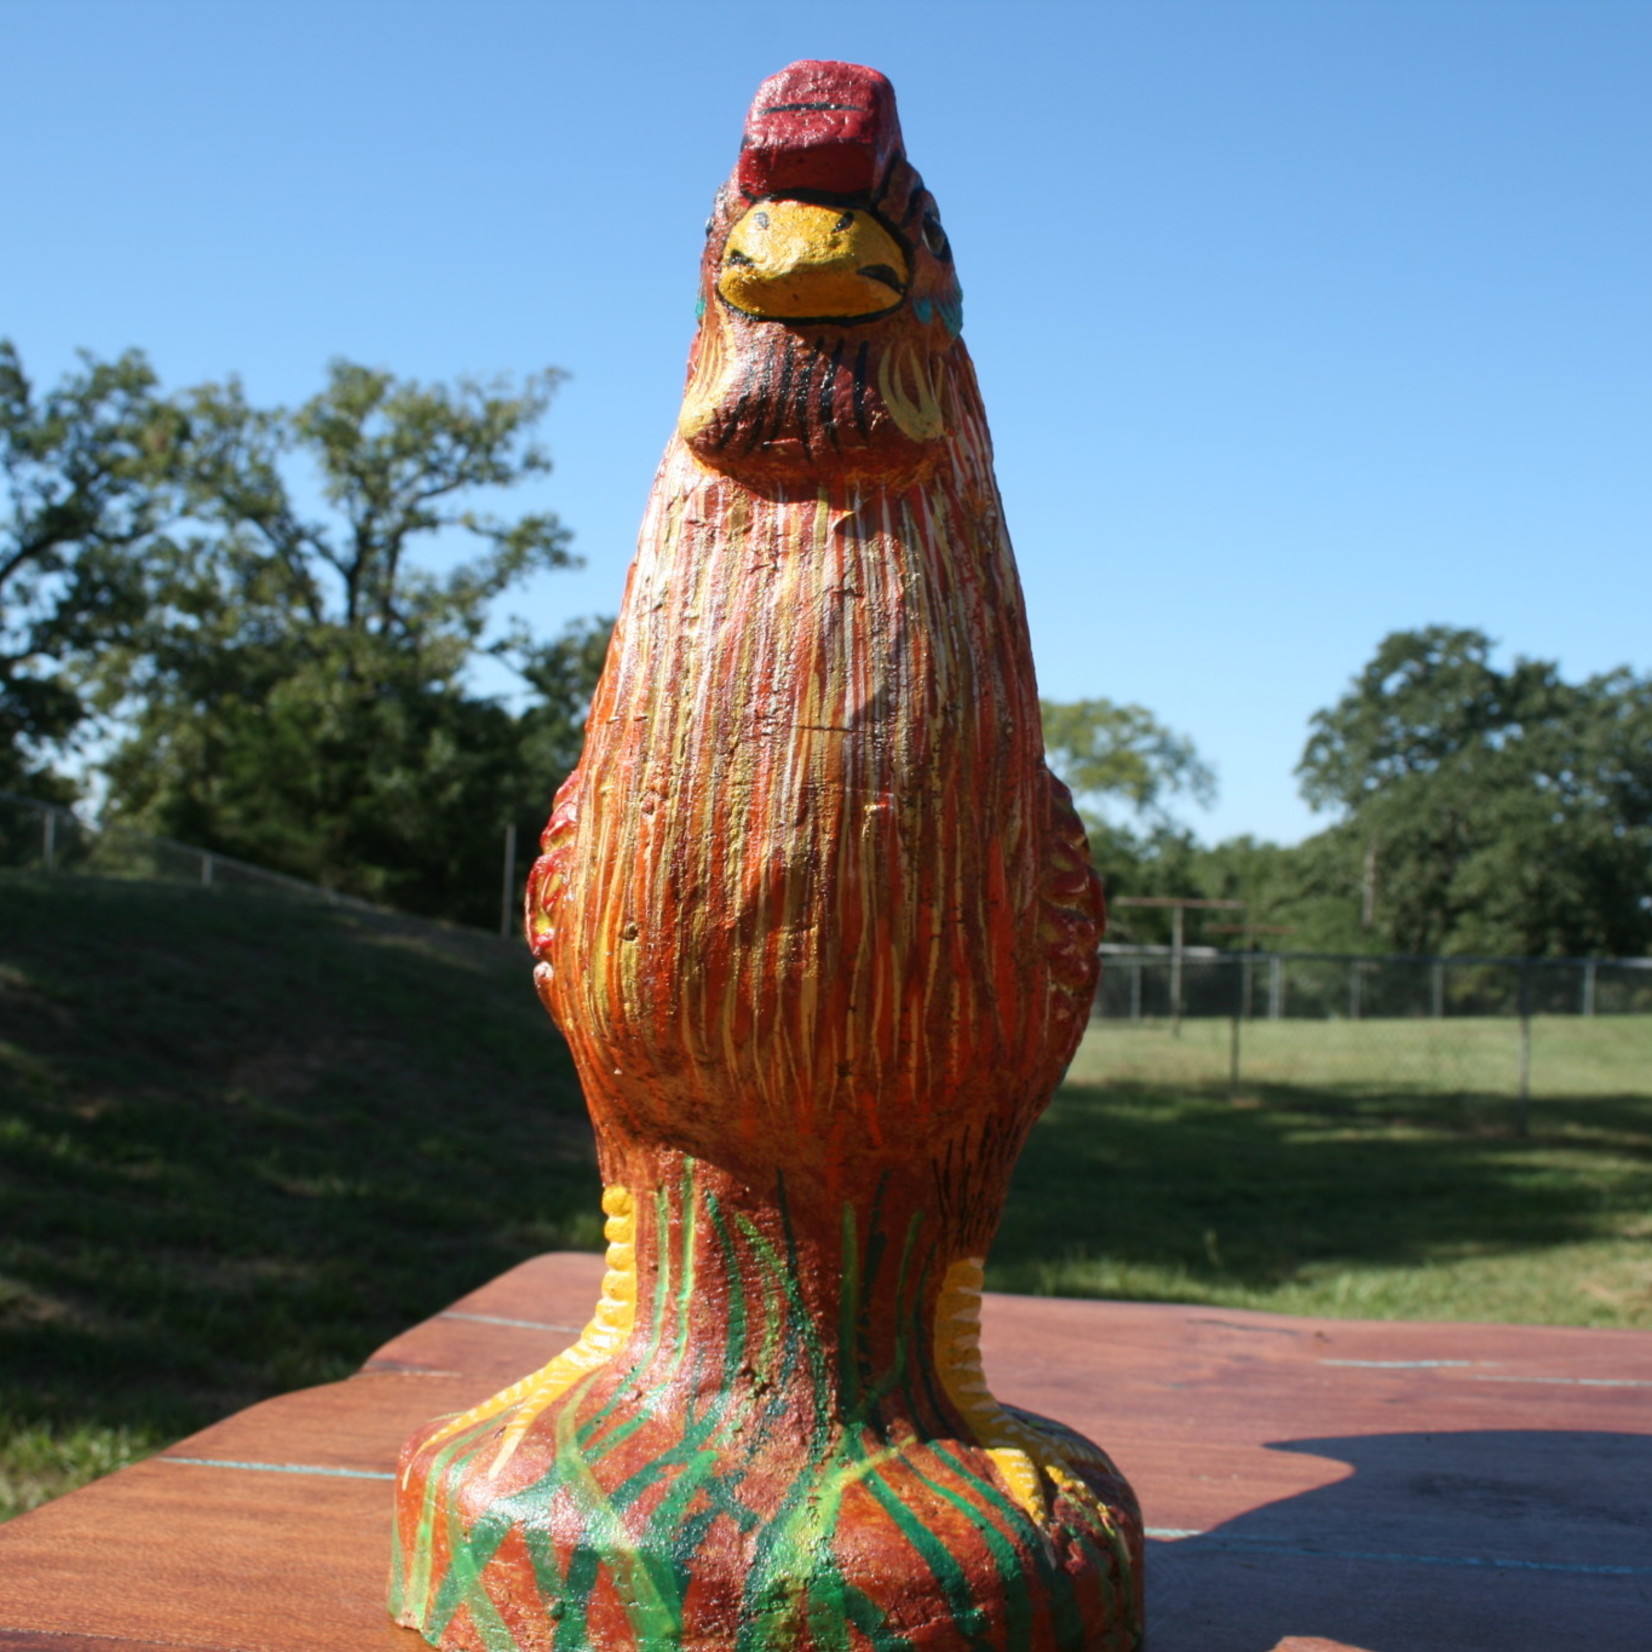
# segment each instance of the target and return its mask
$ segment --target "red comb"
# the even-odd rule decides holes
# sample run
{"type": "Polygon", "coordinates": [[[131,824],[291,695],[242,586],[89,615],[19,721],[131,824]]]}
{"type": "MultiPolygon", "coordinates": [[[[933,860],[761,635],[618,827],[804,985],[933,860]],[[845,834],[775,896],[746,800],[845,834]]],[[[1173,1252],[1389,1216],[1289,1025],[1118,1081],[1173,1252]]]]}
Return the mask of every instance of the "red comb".
{"type": "Polygon", "coordinates": [[[871,190],[902,143],[892,84],[877,70],[844,62],[804,60],[792,64],[761,84],[748,115],[737,173],[738,186],[749,196],[816,190],[850,195],[871,190]]]}

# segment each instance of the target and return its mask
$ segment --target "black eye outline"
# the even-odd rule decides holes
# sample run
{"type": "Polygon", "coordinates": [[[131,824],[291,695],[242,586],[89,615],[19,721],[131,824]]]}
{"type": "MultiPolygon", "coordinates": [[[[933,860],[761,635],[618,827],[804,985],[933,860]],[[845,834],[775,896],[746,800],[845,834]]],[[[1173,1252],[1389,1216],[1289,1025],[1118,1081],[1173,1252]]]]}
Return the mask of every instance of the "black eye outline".
{"type": "Polygon", "coordinates": [[[952,257],[950,243],[937,215],[933,210],[927,210],[924,215],[921,227],[922,238],[929,251],[939,259],[950,262],[952,257]]]}

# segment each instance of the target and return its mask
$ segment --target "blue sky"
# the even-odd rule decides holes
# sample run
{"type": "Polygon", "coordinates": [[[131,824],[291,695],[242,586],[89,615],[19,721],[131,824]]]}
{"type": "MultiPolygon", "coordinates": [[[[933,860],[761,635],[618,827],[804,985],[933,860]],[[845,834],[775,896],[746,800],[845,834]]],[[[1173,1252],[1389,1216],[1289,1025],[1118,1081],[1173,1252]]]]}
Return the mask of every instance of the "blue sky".
{"type": "Polygon", "coordinates": [[[910,153],[939,199],[966,290],[966,331],[986,394],[1046,695],[1136,700],[1191,737],[1220,773],[1219,806],[1187,817],[1207,839],[1243,832],[1289,841],[1314,827],[1291,778],[1312,710],[1332,702],[1389,629],[1435,623],[1473,625],[1576,676],[1652,659],[1652,3],[1599,0],[1098,0],[1092,4],[834,4],[809,23],[773,4],[458,4],[392,0],[0,0],[6,172],[0,227],[0,322],[38,380],[53,379],[83,346],[103,355],[140,345],[173,387],[238,372],[259,401],[301,401],[338,354],[425,379],[558,365],[570,372],[545,429],[558,469],[536,496],[574,528],[585,571],[544,577],[517,604],[536,630],[616,605],[649,482],[680,396],[702,222],[758,80],[798,56],[841,57],[881,67],[896,83],[910,153]]]}

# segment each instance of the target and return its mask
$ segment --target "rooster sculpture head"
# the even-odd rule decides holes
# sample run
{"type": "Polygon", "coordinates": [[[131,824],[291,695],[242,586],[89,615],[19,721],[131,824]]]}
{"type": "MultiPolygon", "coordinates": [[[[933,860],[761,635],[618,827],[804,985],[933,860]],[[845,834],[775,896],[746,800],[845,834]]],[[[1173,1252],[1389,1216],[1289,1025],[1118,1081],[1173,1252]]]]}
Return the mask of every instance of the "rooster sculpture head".
{"type": "Polygon", "coordinates": [[[955,399],[970,376],[961,342],[961,296],[949,244],[933,200],[905,156],[892,86],[878,71],[844,62],[801,61],[763,82],[749,112],[740,157],[711,214],[702,269],[701,317],[678,431],[701,463],[754,485],[811,487],[835,479],[898,485],[919,478],[932,466],[956,417],[955,399]]]}

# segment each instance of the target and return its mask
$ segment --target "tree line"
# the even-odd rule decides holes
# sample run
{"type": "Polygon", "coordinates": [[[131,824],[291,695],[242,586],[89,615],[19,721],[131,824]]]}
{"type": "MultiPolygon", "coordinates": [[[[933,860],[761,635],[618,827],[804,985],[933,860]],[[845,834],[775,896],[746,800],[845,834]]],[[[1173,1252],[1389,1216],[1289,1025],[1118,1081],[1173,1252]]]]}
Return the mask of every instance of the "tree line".
{"type": "MultiPolygon", "coordinates": [[[[1110,893],[1243,900],[1244,913],[1222,912],[1223,931],[1189,936],[1292,950],[1517,956],[1640,956],[1652,954],[1652,679],[1623,669],[1568,683],[1553,662],[1518,658],[1505,670],[1493,663],[1493,641],[1477,629],[1436,626],[1390,633],[1336,704],[1315,714],[1296,774],[1307,802],[1332,816],[1328,827],[1291,847],[1240,837],[1204,846],[1169,811],[1171,799],[1208,797],[1215,781],[1192,747],[1139,708],[1098,701],[1044,707],[1052,763],[1078,794],[1110,893]]],[[[1112,938],[1162,943],[1169,927],[1161,913],[1118,908],[1112,938]]]]}
{"type": "MultiPolygon", "coordinates": [[[[530,842],[555,788],[577,760],[583,716],[606,650],[610,622],[588,618],[548,640],[496,615],[503,599],[536,573],[577,566],[567,529],[550,513],[495,514],[487,504],[551,468],[536,434],[560,375],[423,385],[341,359],[316,395],[295,409],[254,407],[236,380],[166,394],[141,353],[82,363],[49,388],[36,389],[12,345],[0,340],[0,444],[7,494],[0,534],[0,788],[67,802],[93,777],[106,817],[411,911],[482,924],[495,920],[502,832],[513,822],[530,842]],[[510,700],[478,690],[473,671],[488,659],[515,674],[510,700]]],[[[1242,924],[1216,938],[1309,950],[1632,956],[1652,952],[1652,680],[1624,669],[1569,684],[1552,662],[1521,659],[1500,670],[1483,632],[1437,626],[1389,635],[1338,703],[1315,714],[1297,773],[1305,798],[1332,818],[1326,829],[1291,847],[1241,837],[1206,846],[1176,816],[1177,804],[1212,798],[1216,779],[1193,745],[1141,707],[1098,699],[1043,706],[1050,759],[1077,794],[1110,893],[1243,900],[1242,924]]],[[[1162,941],[1159,914],[1118,908],[1114,938],[1162,941]]]]}
{"type": "Polygon", "coordinates": [[[98,778],[106,817],[410,911],[478,923],[496,921],[502,830],[514,821],[532,840],[556,786],[578,758],[582,717],[606,648],[609,623],[592,618],[545,640],[518,622],[494,623],[498,602],[536,572],[577,566],[565,527],[551,514],[496,515],[486,503],[551,468],[535,433],[560,376],[552,369],[524,380],[422,385],[343,360],[332,363],[322,390],[296,409],[253,407],[235,380],[165,395],[142,354],[83,362],[51,388],[36,390],[12,345],[0,341],[0,434],[8,499],[0,539],[0,787],[69,802],[88,773],[98,778]],[[501,662],[520,685],[513,704],[475,689],[472,669],[484,658],[501,662]],[[440,545],[444,572],[419,553],[440,545]]]}

